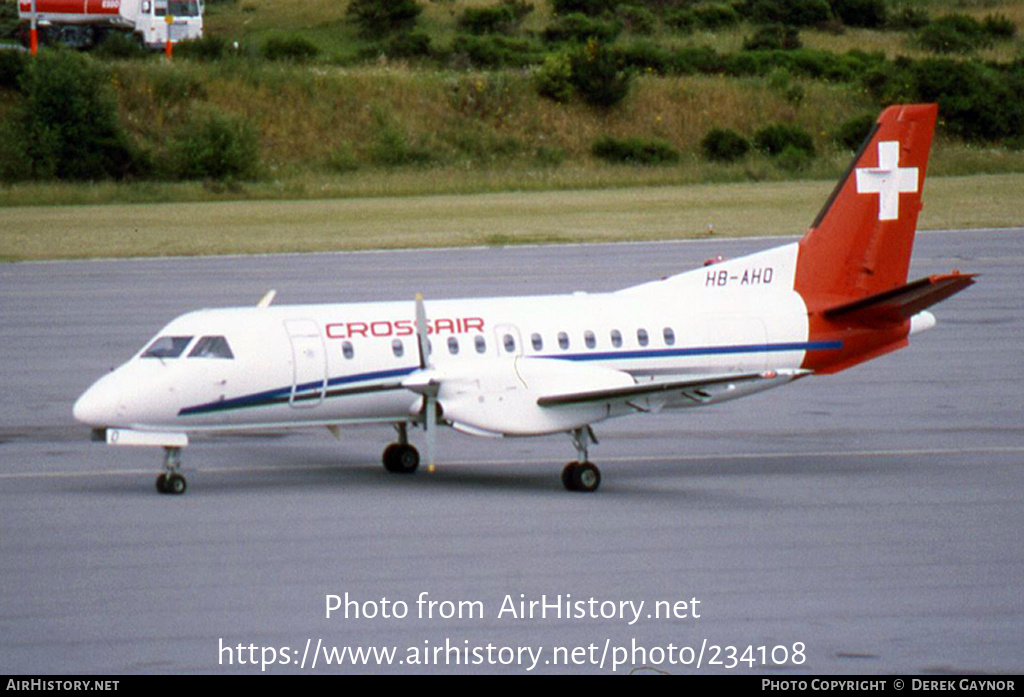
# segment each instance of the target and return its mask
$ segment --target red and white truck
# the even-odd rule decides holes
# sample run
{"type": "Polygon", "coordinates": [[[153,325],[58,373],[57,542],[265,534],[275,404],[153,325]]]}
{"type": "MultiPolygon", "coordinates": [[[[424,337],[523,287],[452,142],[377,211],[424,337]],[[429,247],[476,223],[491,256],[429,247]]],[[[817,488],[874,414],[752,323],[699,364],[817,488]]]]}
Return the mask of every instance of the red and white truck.
{"type": "Polygon", "coordinates": [[[136,34],[143,44],[152,48],[164,48],[169,38],[172,44],[184,40],[202,38],[203,6],[202,0],[33,0],[19,0],[19,17],[26,37],[34,10],[40,38],[43,42],[64,44],[77,48],[85,49],[99,43],[111,32],[128,32],[136,34]]]}

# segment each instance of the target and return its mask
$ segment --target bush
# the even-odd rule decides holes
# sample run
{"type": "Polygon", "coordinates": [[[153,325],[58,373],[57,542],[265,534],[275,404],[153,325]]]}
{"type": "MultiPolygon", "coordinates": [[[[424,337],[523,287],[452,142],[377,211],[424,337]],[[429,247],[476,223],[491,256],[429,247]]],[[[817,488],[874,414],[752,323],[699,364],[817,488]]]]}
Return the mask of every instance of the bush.
{"type": "Polygon", "coordinates": [[[573,85],[571,80],[572,70],[571,64],[567,54],[560,53],[548,55],[541,66],[534,75],[534,87],[540,95],[561,103],[567,103],[573,95],[573,85]]]}
{"type": "Polygon", "coordinates": [[[832,18],[832,12],[827,0],[756,0],[750,10],[750,18],[757,23],[783,24],[801,27],[826,25],[832,18]]]}
{"type": "Polygon", "coordinates": [[[1014,22],[1004,15],[989,15],[984,18],[982,24],[983,30],[986,34],[994,39],[1003,40],[1013,39],[1017,32],[1017,28],[1014,22]]]}
{"type": "Polygon", "coordinates": [[[903,5],[892,10],[888,15],[886,27],[897,31],[916,30],[923,28],[930,22],[930,18],[926,10],[911,6],[903,5]]]}
{"type": "Polygon", "coordinates": [[[20,78],[26,67],[26,59],[22,53],[15,51],[0,51],[0,89],[17,89],[20,78]]]}
{"type": "Polygon", "coordinates": [[[918,40],[922,46],[929,50],[940,53],[968,53],[991,44],[991,39],[986,33],[982,24],[970,16],[959,14],[952,14],[938,18],[919,31],[918,40]]]}
{"type": "Polygon", "coordinates": [[[202,61],[217,61],[223,58],[227,50],[227,42],[221,37],[207,34],[201,38],[179,42],[174,48],[174,57],[192,59],[202,61]]]}
{"type": "Polygon", "coordinates": [[[697,27],[709,30],[714,30],[733,26],[739,23],[740,16],[732,6],[724,3],[710,2],[706,3],[700,3],[692,7],[694,22],[697,27]]]}
{"type": "Polygon", "coordinates": [[[302,63],[315,58],[320,50],[313,44],[302,36],[272,36],[265,41],[262,47],[262,54],[267,60],[276,61],[288,61],[302,63]]]}
{"type": "Polygon", "coordinates": [[[743,44],[743,50],[794,50],[803,47],[797,28],[790,26],[777,24],[760,27],[752,37],[745,38],[743,44]]]}
{"type": "Polygon", "coordinates": [[[7,179],[23,179],[96,180],[142,174],[146,168],[145,159],[131,147],[117,120],[117,105],[110,86],[107,72],[91,58],[64,50],[49,50],[41,52],[24,66],[19,82],[24,98],[11,112],[11,118],[0,141],[4,141],[8,151],[3,159],[3,176],[7,179]]]}
{"type": "Polygon", "coordinates": [[[626,97],[630,88],[630,75],[620,66],[615,53],[607,47],[591,39],[586,45],[578,48],[570,53],[571,81],[573,85],[588,104],[604,108],[613,107],[626,97]]]}
{"type": "Polygon", "coordinates": [[[622,25],[616,22],[594,19],[579,13],[574,13],[558,18],[544,30],[542,36],[545,41],[550,43],[571,42],[583,43],[591,39],[606,42],[614,41],[622,29],[622,25]]]}
{"type": "Polygon", "coordinates": [[[859,149],[865,139],[872,130],[876,122],[876,115],[870,114],[866,114],[848,120],[842,124],[833,136],[833,140],[838,144],[849,150],[856,151],[859,149]]]}
{"type": "Polygon", "coordinates": [[[247,121],[227,115],[213,108],[206,108],[193,113],[171,138],[165,166],[171,176],[180,179],[241,180],[257,178],[260,164],[258,135],[247,121]]]}
{"type": "Polygon", "coordinates": [[[707,133],[701,142],[701,148],[705,159],[712,161],[730,163],[742,158],[749,152],[750,144],[748,140],[736,132],[729,129],[713,129],[707,133]]]}
{"type": "Polygon", "coordinates": [[[470,33],[477,34],[498,33],[507,34],[517,32],[524,18],[534,10],[534,6],[522,0],[503,0],[495,6],[477,8],[473,7],[466,8],[458,21],[459,28],[470,33]]]}
{"type": "Polygon", "coordinates": [[[103,59],[144,59],[152,56],[152,52],[142,44],[139,35],[124,31],[115,31],[107,33],[92,54],[103,59]]]}
{"type": "Polygon", "coordinates": [[[401,32],[389,37],[385,43],[384,52],[388,57],[400,59],[409,59],[429,57],[431,53],[430,37],[425,32],[415,31],[411,32],[401,32]]]}
{"type": "Polygon", "coordinates": [[[595,141],[592,147],[592,154],[599,158],[615,164],[649,165],[665,165],[677,163],[681,154],[669,144],[663,141],[634,138],[619,139],[608,136],[604,136],[595,141]]]}
{"type": "Polygon", "coordinates": [[[421,6],[414,0],[351,0],[345,14],[358,25],[361,35],[368,38],[381,38],[395,32],[412,30],[422,10],[421,6]]]}
{"type": "Polygon", "coordinates": [[[627,31],[635,35],[642,35],[646,36],[654,33],[657,27],[657,19],[653,13],[648,8],[632,5],[623,5],[616,9],[616,15],[624,24],[627,31]]]}
{"type": "Polygon", "coordinates": [[[847,26],[867,28],[879,28],[885,26],[888,17],[887,10],[884,0],[830,0],[831,7],[836,16],[847,26]]]}
{"type": "Polygon", "coordinates": [[[592,16],[597,16],[614,9],[618,0],[550,0],[554,14],[559,16],[568,14],[577,13],[586,14],[592,16]]]}
{"type": "Polygon", "coordinates": [[[542,60],[542,53],[538,44],[533,39],[521,38],[512,38],[499,35],[478,36],[468,35],[458,35],[453,42],[451,51],[453,55],[461,57],[473,65],[483,68],[524,67],[537,64],[542,60]]]}
{"type": "Polygon", "coordinates": [[[788,149],[794,149],[802,152],[809,156],[813,156],[815,152],[813,140],[810,134],[799,126],[777,123],[768,126],[756,132],[754,139],[756,147],[770,156],[778,156],[782,154],[788,149]]]}

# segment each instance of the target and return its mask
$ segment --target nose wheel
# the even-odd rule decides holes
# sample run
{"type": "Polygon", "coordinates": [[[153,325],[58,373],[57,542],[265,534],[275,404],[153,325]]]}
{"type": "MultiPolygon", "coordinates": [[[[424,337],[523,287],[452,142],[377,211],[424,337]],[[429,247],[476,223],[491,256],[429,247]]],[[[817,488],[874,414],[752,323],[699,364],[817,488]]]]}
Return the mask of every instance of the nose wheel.
{"type": "Polygon", "coordinates": [[[185,493],[187,486],[186,478],[179,471],[181,460],[181,449],[178,447],[165,447],[165,471],[158,476],[156,480],[156,488],[159,493],[179,495],[185,493]]]}

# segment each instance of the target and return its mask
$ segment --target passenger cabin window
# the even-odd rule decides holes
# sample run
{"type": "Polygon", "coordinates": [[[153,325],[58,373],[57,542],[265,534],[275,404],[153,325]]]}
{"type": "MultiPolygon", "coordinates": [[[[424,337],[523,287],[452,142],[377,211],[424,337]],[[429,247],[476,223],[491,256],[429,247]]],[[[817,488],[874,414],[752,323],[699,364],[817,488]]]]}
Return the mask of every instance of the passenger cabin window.
{"type": "Polygon", "coordinates": [[[475,349],[478,354],[482,354],[486,352],[486,341],[483,336],[477,335],[474,340],[475,349]]]}
{"type": "Polygon", "coordinates": [[[342,344],[342,352],[345,359],[352,359],[354,356],[354,347],[350,341],[344,341],[342,344]]]}
{"type": "Polygon", "coordinates": [[[595,335],[593,331],[587,330],[584,335],[585,344],[588,349],[593,349],[596,345],[596,339],[595,335]]]}
{"type": "Polygon", "coordinates": [[[516,348],[516,344],[513,335],[509,334],[504,334],[503,339],[503,343],[505,351],[509,353],[513,353],[516,348]]]}
{"type": "Polygon", "coordinates": [[[637,330],[637,339],[639,346],[643,347],[647,346],[649,342],[649,338],[646,329],[641,328],[637,330]]]}
{"type": "Polygon", "coordinates": [[[189,357],[231,359],[235,358],[225,337],[221,336],[204,336],[197,342],[195,346],[189,354],[189,357]]]}
{"type": "Polygon", "coordinates": [[[569,338],[566,332],[558,332],[558,343],[560,348],[564,350],[568,349],[570,345],[569,338]]]}
{"type": "Polygon", "coordinates": [[[141,356],[143,358],[178,358],[192,340],[193,336],[165,336],[157,339],[149,346],[141,356]]]}
{"type": "Polygon", "coordinates": [[[394,339],[392,342],[392,348],[394,356],[399,358],[404,355],[404,346],[403,342],[399,339],[394,339]]]}
{"type": "Polygon", "coordinates": [[[532,346],[534,350],[539,351],[543,350],[543,339],[539,333],[533,333],[531,337],[532,346]]]}
{"type": "Polygon", "coordinates": [[[670,346],[674,345],[675,341],[675,335],[673,329],[669,327],[665,327],[663,331],[663,337],[666,345],[670,346]]]}
{"type": "Polygon", "coordinates": [[[451,355],[457,355],[459,352],[459,346],[458,339],[454,336],[448,338],[447,342],[448,350],[451,355]]]}
{"type": "Polygon", "coordinates": [[[613,347],[617,348],[621,347],[623,342],[621,333],[617,330],[612,329],[610,336],[611,342],[613,347]]]}

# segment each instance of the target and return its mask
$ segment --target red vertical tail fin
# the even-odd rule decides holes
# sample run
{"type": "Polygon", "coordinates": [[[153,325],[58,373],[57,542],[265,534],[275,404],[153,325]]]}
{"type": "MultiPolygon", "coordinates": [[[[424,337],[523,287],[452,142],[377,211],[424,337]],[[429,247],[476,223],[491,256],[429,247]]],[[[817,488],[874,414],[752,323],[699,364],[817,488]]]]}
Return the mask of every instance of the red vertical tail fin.
{"type": "Polygon", "coordinates": [[[883,111],[870,135],[799,245],[795,287],[812,311],[886,291],[905,284],[938,109],[935,104],[891,106],[883,111]]]}

